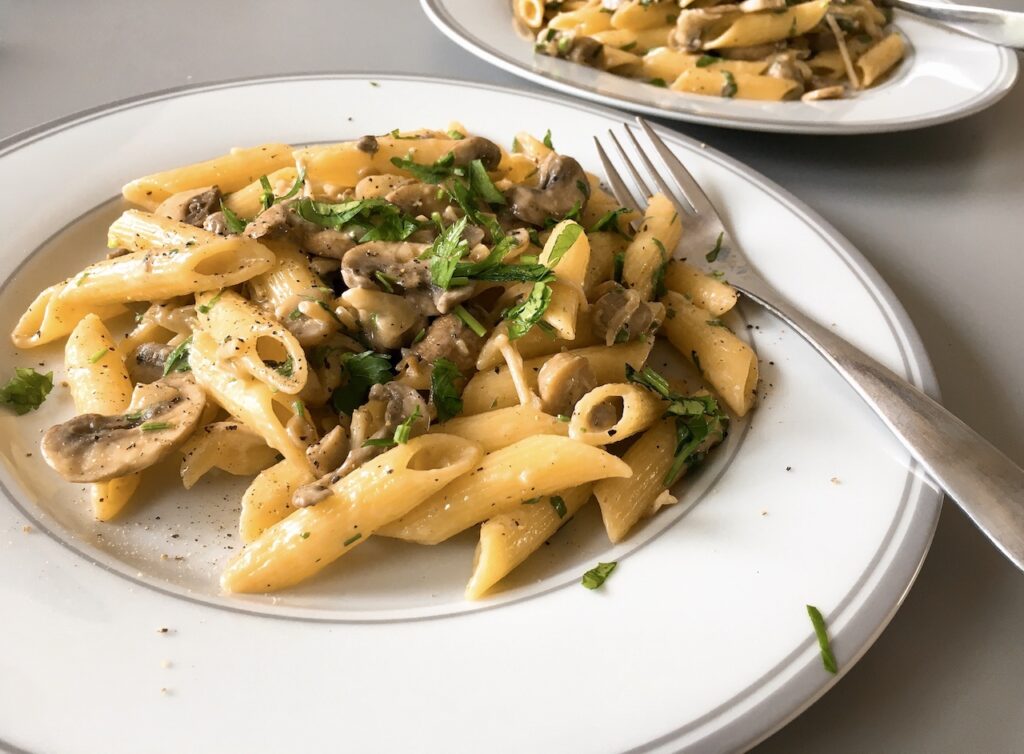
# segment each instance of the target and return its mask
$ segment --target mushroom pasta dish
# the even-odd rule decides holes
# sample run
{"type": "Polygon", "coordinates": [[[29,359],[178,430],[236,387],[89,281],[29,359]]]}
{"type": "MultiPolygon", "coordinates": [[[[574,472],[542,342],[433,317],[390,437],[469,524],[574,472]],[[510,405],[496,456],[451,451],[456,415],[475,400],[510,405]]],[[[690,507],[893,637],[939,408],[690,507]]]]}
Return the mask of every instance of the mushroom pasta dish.
{"type": "Polygon", "coordinates": [[[903,37],[889,27],[891,11],[872,0],[745,0],[737,3],[720,0],[580,0],[574,1],[512,0],[515,17],[535,33],[537,53],[563,58],[675,91],[734,98],[778,101],[835,99],[874,85],[885,78],[906,53],[903,37]]]}
{"type": "MultiPolygon", "coordinates": [[[[726,437],[730,415],[744,416],[753,406],[758,373],[755,354],[721,320],[738,298],[728,283],[674,256],[687,242],[671,198],[653,194],[644,208],[622,208],[576,160],[555,150],[550,139],[518,134],[509,151],[455,123],[445,130],[394,131],[353,141],[297,148],[268,143],[135,180],[122,189],[129,208],[108,228],[108,257],[39,293],[11,333],[19,350],[66,339],[64,372],[78,414],[44,432],[40,447],[47,464],[67,482],[85,483],[96,519],[113,522],[155,463],[179,463],[182,482],[190,490],[211,469],[253,477],[242,499],[240,533],[244,544],[220,578],[226,592],[263,593],[295,585],[376,536],[433,546],[475,526],[480,538],[466,597],[481,597],[594,498],[611,542],[620,542],[641,519],[676,501],[681,477],[726,437]],[[657,335],[672,345],[702,383],[690,390],[646,363],[657,335]]],[[[0,397],[21,414],[39,406],[53,378],[22,367],[0,397]]],[[[718,249],[687,250],[713,261],[718,249]]]]}

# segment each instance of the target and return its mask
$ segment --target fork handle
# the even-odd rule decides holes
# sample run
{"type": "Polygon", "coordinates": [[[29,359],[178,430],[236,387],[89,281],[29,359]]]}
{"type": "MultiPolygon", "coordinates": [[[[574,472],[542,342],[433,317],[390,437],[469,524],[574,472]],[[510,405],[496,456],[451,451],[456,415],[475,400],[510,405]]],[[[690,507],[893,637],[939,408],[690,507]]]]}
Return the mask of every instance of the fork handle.
{"type": "Polygon", "coordinates": [[[902,442],[932,477],[1018,569],[1024,571],[1024,470],[954,415],[907,381],[836,334],[773,296],[769,300],[749,291],[742,292],[763,305],[791,326],[828,360],[902,442]]]}

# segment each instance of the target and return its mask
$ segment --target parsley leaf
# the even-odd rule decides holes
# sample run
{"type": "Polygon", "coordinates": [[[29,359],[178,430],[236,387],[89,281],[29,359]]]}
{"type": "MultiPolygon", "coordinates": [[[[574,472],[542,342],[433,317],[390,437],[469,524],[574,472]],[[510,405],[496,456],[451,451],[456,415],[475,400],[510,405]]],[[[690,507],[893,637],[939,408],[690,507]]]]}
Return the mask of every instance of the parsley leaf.
{"type": "Polygon", "coordinates": [[[582,226],[574,222],[564,226],[553,244],[548,258],[547,265],[550,268],[554,268],[565,254],[573,245],[577,241],[583,230],[582,226]]]}
{"type": "Polygon", "coordinates": [[[294,369],[294,360],[290,354],[285,361],[273,366],[275,372],[285,377],[292,377],[294,369]]]}
{"type": "Polygon", "coordinates": [[[728,98],[734,97],[738,91],[738,87],[736,83],[735,78],[730,71],[722,71],[725,82],[723,85],[721,92],[721,96],[728,98]]]}
{"type": "Polygon", "coordinates": [[[453,152],[449,152],[439,158],[430,166],[416,162],[410,157],[405,158],[391,157],[391,163],[397,167],[410,173],[414,178],[425,183],[436,184],[449,177],[458,169],[454,167],[455,156],[453,152]]]}
{"type": "Polygon", "coordinates": [[[480,159],[475,159],[470,163],[469,172],[470,186],[477,195],[490,205],[506,205],[506,198],[496,187],[489,176],[485,167],[480,159]]]}
{"type": "Polygon", "coordinates": [[[543,144],[549,149],[554,150],[555,149],[552,142],[552,137],[551,130],[548,128],[543,139],[543,144]]]}
{"type": "Polygon", "coordinates": [[[412,414],[399,424],[394,433],[394,440],[396,444],[406,444],[411,437],[412,427],[416,420],[421,417],[420,406],[417,405],[412,414]]]}
{"type": "Polygon", "coordinates": [[[542,282],[537,282],[533,287],[529,295],[524,301],[508,310],[505,314],[505,318],[508,322],[508,337],[513,340],[523,337],[534,325],[538,323],[550,304],[552,293],[550,286],[542,282]]]}
{"type": "Polygon", "coordinates": [[[387,355],[368,350],[357,354],[346,354],[342,356],[341,362],[348,376],[347,382],[335,390],[332,396],[332,404],[337,411],[350,415],[354,410],[366,402],[370,388],[374,385],[387,383],[394,378],[391,362],[387,355]]]}
{"type": "Polygon", "coordinates": [[[826,626],[824,619],[819,609],[811,605],[806,605],[806,609],[812,623],[819,645],[823,664],[826,670],[832,674],[836,674],[838,670],[836,659],[831,648],[826,626]]]}
{"type": "Polygon", "coordinates": [[[407,216],[395,205],[381,198],[373,198],[337,203],[317,202],[307,198],[301,200],[295,205],[299,215],[304,219],[321,227],[358,234],[362,230],[362,235],[359,239],[360,243],[376,240],[385,241],[403,241],[420,227],[419,223],[407,216]]]}
{"type": "Polygon", "coordinates": [[[614,210],[610,210],[600,217],[590,228],[589,232],[599,232],[604,230],[610,226],[610,230],[617,232],[621,232],[619,226],[619,216],[629,213],[629,209],[625,207],[620,207],[614,210]]]}
{"type": "Polygon", "coordinates": [[[229,232],[236,235],[243,233],[248,222],[244,219],[240,218],[229,208],[221,200],[220,205],[221,211],[225,219],[225,224],[229,232]]]}
{"type": "Polygon", "coordinates": [[[223,290],[220,290],[215,296],[211,298],[207,304],[203,304],[196,307],[199,312],[205,314],[209,313],[212,308],[218,303],[222,296],[223,290]]]}
{"type": "Polygon", "coordinates": [[[270,208],[274,203],[275,197],[273,189],[266,175],[262,175],[259,180],[262,189],[260,199],[262,208],[264,211],[270,208]]]}
{"type": "Polygon", "coordinates": [[[721,250],[724,233],[724,231],[719,233],[715,245],[705,256],[707,262],[711,263],[717,260],[721,250]]]}
{"type": "Polygon", "coordinates": [[[16,367],[15,376],[9,380],[7,384],[0,389],[0,404],[10,406],[19,416],[39,408],[53,388],[53,371],[42,375],[31,368],[16,367]]]}
{"type": "Polygon", "coordinates": [[[430,394],[437,413],[437,422],[444,422],[460,413],[463,407],[463,402],[456,387],[456,382],[461,379],[461,374],[455,363],[446,358],[442,357],[435,361],[432,368],[430,394]]]}
{"type": "Polygon", "coordinates": [[[495,282],[548,282],[554,279],[554,275],[548,266],[540,264],[509,264],[501,265],[478,272],[472,279],[495,282]]]}
{"type": "Polygon", "coordinates": [[[163,377],[175,372],[183,372],[192,370],[189,364],[190,347],[193,339],[191,335],[170,352],[165,362],[163,377]]]}
{"type": "Polygon", "coordinates": [[[436,239],[425,255],[430,259],[430,271],[433,284],[445,289],[449,288],[459,262],[468,251],[468,244],[462,237],[468,222],[468,217],[464,216],[444,230],[436,239]]]}
{"type": "Polygon", "coordinates": [[[657,77],[648,80],[648,84],[661,88],[667,88],[667,83],[664,78],[657,77]]]}
{"type": "Polygon", "coordinates": [[[462,305],[458,305],[453,309],[453,313],[480,338],[486,336],[486,328],[471,314],[462,305]]]}
{"type": "Polygon", "coordinates": [[[589,570],[584,574],[581,580],[581,584],[586,588],[592,590],[600,588],[617,566],[617,561],[605,563],[599,563],[596,567],[589,570]]]}
{"type": "Polygon", "coordinates": [[[701,68],[709,66],[719,62],[720,58],[705,54],[700,57],[696,62],[696,66],[701,68]]]}
{"type": "Polygon", "coordinates": [[[561,496],[555,495],[550,497],[550,504],[560,518],[564,518],[567,514],[567,509],[564,500],[561,496]]]}

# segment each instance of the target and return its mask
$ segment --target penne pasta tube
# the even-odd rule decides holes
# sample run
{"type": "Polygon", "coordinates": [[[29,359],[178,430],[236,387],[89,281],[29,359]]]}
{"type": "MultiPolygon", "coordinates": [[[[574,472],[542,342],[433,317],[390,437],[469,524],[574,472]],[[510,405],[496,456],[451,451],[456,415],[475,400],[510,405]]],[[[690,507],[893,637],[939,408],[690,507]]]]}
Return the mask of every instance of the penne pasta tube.
{"type": "MultiPolygon", "coordinates": [[[[65,347],[65,365],[68,384],[77,414],[115,415],[127,411],[131,399],[133,387],[124,363],[122,352],[118,350],[109,331],[95,314],[89,314],[81,319],[70,335],[65,347]]],[[[140,481],[140,475],[136,473],[128,476],[90,484],[89,491],[94,517],[101,521],[109,521],[123,508],[137,488],[140,481]]]]}
{"type": "Polygon", "coordinates": [[[678,293],[668,292],[662,300],[668,310],[661,330],[677,350],[694,363],[707,383],[711,385],[734,413],[743,417],[755,404],[758,373],[757,359],[752,349],[738,338],[723,324],[710,317],[709,313],[695,306],[678,293]]]}
{"type": "MultiPolygon", "coordinates": [[[[464,415],[471,415],[499,408],[505,408],[520,403],[508,367],[496,367],[491,370],[475,374],[465,386],[462,396],[464,415]]],[[[624,374],[624,363],[638,369],[642,367],[650,352],[653,343],[646,340],[637,340],[609,347],[602,345],[570,350],[565,353],[584,357],[589,361],[599,384],[622,381],[624,374]]],[[[525,374],[530,390],[537,390],[537,373],[550,356],[542,356],[525,361],[525,374]]]]}
{"type": "MultiPolygon", "coordinates": [[[[262,202],[265,189],[258,176],[256,180],[226,196],[223,204],[240,218],[253,218],[263,210],[262,202]]],[[[298,171],[292,164],[278,169],[266,175],[275,196],[284,196],[293,188],[298,176],[298,171]]]]}
{"type": "Polygon", "coordinates": [[[274,394],[268,386],[243,371],[233,369],[231,365],[220,357],[219,345],[207,331],[199,330],[194,333],[190,349],[189,364],[199,385],[230,414],[261,435],[269,446],[273,447],[289,461],[299,467],[311,468],[305,453],[305,446],[291,436],[277,411],[287,412],[286,408],[274,401],[274,394]]]}
{"type": "Polygon", "coordinates": [[[905,53],[905,43],[900,33],[891,33],[866,51],[857,59],[855,66],[860,74],[861,84],[864,88],[874,84],[902,59],[905,53]]]}
{"type": "Polygon", "coordinates": [[[592,484],[587,484],[561,491],[554,496],[544,497],[528,505],[521,505],[509,512],[492,518],[483,523],[480,530],[480,538],[474,558],[473,573],[467,585],[465,595],[467,599],[479,599],[498,582],[536,551],[592,497],[592,484]]]}
{"type": "Polygon", "coordinates": [[[587,393],[577,402],[569,424],[569,438],[592,445],[601,446],[620,441],[646,430],[665,412],[665,403],[649,390],[634,384],[614,383],[599,386],[587,393]]]}
{"type": "Polygon", "coordinates": [[[210,469],[217,468],[234,475],[254,475],[273,465],[278,457],[276,451],[268,446],[260,435],[239,422],[226,421],[208,424],[194,434],[181,448],[183,455],[180,472],[184,488],[190,490],[210,469]]]}
{"type": "Polygon", "coordinates": [[[669,25],[645,29],[614,29],[593,34],[592,38],[609,47],[639,54],[657,48],[667,47],[673,27],[669,25]]]}
{"type": "MultiPolygon", "coordinates": [[[[584,304],[586,300],[583,288],[590,257],[590,248],[586,233],[579,224],[571,220],[564,220],[553,228],[539,257],[539,263],[550,266],[554,258],[553,269],[557,283],[574,292],[584,304]]],[[[573,314],[573,324],[576,318],[573,314]]]]}
{"type": "Polygon", "coordinates": [[[753,13],[727,14],[720,23],[712,27],[702,46],[706,50],[734,47],[746,47],[767,44],[807,33],[821,22],[829,8],[830,0],[813,0],[791,6],[783,10],[753,13]]]}
{"type": "Polygon", "coordinates": [[[645,30],[659,27],[670,28],[679,14],[679,7],[677,3],[671,2],[652,3],[633,0],[627,0],[619,5],[611,15],[610,23],[613,28],[635,31],[645,30]]]}
{"type": "Polygon", "coordinates": [[[541,0],[513,0],[513,11],[516,18],[532,30],[537,30],[543,25],[544,17],[544,2],[541,0]]]}
{"type": "Polygon", "coordinates": [[[314,481],[314,476],[308,467],[299,466],[287,460],[283,460],[259,473],[249,486],[243,496],[239,526],[240,537],[243,543],[248,543],[256,539],[266,530],[292,513],[295,509],[291,503],[293,493],[301,486],[314,481]]]}
{"type": "Polygon", "coordinates": [[[670,90],[706,95],[719,96],[768,101],[780,101],[795,95],[799,84],[794,80],[764,75],[756,75],[741,73],[732,74],[726,68],[714,67],[685,69],[670,86],[670,90]]]}
{"type": "Polygon", "coordinates": [[[628,287],[636,289],[645,300],[651,299],[655,293],[656,283],[663,267],[671,257],[681,237],[682,228],[675,205],[669,198],[659,193],[650,197],[648,206],[639,231],[626,249],[623,267],[623,282],[628,287]]]}
{"type": "Polygon", "coordinates": [[[482,450],[474,443],[448,435],[439,434],[417,437],[388,451],[358,468],[332,486],[332,494],[315,505],[299,509],[273,526],[252,542],[229,564],[221,579],[222,588],[232,592],[267,592],[293,585],[312,576],[368,538],[383,525],[401,516],[474,467],[482,456],[482,450]]]}
{"type": "MultiPolygon", "coordinates": [[[[604,189],[601,185],[600,179],[588,172],[587,179],[589,185],[590,195],[582,214],[581,224],[586,228],[590,229],[609,212],[622,208],[618,200],[604,189]]],[[[624,233],[629,231],[630,223],[641,219],[640,213],[627,207],[628,211],[616,216],[614,223],[608,225],[605,231],[617,231],[624,233]]],[[[595,231],[587,230],[588,242],[593,250],[595,231]]]]}
{"type": "Polygon", "coordinates": [[[604,478],[629,475],[630,471],[624,462],[603,450],[554,435],[541,435],[527,438],[483,457],[472,471],[460,477],[404,516],[379,530],[378,534],[424,544],[437,544],[486,519],[509,511],[524,501],[604,478]]]}
{"type": "Polygon", "coordinates": [[[671,260],[667,266],[664,281],[665,288],[682,295],[698,307],[717,317],[729,311],[734,307],[738,297],[737,291],[729,285],[706,274],[688,263],[678,260],[671,260]]]}
{"type": "Polygon", "coordinates": [[[437,431],[461,437],[477,443],[488,453],[504,448],[530,436],[539,435],[556,435],[567,436],[569,432],[569,424],[530,405],[517,405],[506,408],[485,412],[470,416],[458,416],[439,425],[437,431]]]}
{"type": "Polygon", "coordinates": [[[261,176],[292,164],[291,146],[283,144],[264,144],[253,148],[233,148],[229,154],[206,161],[154,174],[137,179],[124,186],[122,193],[125,199],[148,210],[152,210],[173,194],[193,188],[215,185],[225,194],[237,191],[257,180],[261,176]]]}
{"type": "Polygon", "coordinates": [[[547,146],[543,141],[538,139],[526,132],[518,132],[515,137],[515,143],[521,151],[528,159],[532,160],[535,165],[539,165],[553,150],[547,146]]]}
{"type": "MultiPolygon", "coordinates": [[[[651,51],[643,56],[641,64],[642,77],[649,79],[660,79],[666,82],[673,82],[685,71],[697,68],[703,56],[665,47],[662,47],[651,51]]],[[[728,71],[734,74],[757,75],[764,73],[769,64],[769,60],[747,61],[716,59],[706,68],[719,72],[728,71]]]]}
{"type": "Polygon", "coordinates": [[[600,6],[589,6],[576,10],[559,13],[548,22],[548,28],[563,31],[571,31],[580,36],[588,36],[597,32],[603,31],[611,28],[610,14],[604,13],[600,6]]]}
{"type": "Polygon", "coordinates": [[[198,326],[210,334],[219,346],[218,355],[222,361],[235,362],[247,373],[273,390],[292,395],[299,393],[306,384],[308,373],[307,360],[303,349],[293,334],[278,321],[268,317],[257,307],[232,290],[196,294],[198,326]]]}
{"type": "MultiPolygon", "coordinates": [[[[540,356],[550,355],[566,349],[584,347],[597,344],[597,339],[593,333],[589,313],[580,312],[576,321],[575,338],[570,340],[558,337],[557,333],[551,333],[540,327],[531,328],[526,334],[515,341],[515,347],[524,359],[530,359],[540,356]]],[[[504,358],[498,345],[499,336],[508,332],[507,323],[501,322],[494,329],[481,349],[476,365],[478,371],[487,370],[504,363],[504,358]]]]}

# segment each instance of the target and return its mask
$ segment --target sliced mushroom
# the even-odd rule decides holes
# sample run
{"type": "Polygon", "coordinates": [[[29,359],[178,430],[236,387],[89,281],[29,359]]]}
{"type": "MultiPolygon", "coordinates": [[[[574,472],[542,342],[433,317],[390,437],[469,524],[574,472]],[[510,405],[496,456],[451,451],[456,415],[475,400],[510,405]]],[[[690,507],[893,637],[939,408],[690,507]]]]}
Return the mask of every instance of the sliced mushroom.
{"type": "Polygon", "coordinates": [[[126,365],[132,384],[148,384],[159,380],[163,375],[167,358],[173,350],[171,346],[155,342],[147,342],[139,345],[129,354],[126,365]]]}
{"type": "Polygon", "coordinates": [[[743,0],[739,5],[739,10],[744,13],[753,13],[765,11],[780,10],[787,8],[786,0],[743,0]]]}
{"type": "Polygon", "coordinates": [[[546,361],[538,373],[538,391],[544,412],[554,415],[570,415],[577,401],[597,385],[597,379],[589,361],[578,355],[563,352],[556,355],[546,361]]]}
{"type": "Polygon", "coordinates": [[[657,302],[645,302],[636,290],[623,287],[613,281],[598,289],[599,297],[591,307],[591,321],[594,334],[599,338],[603,338],[607,345],[628,341],[655,332],[665,317],[665,307],[657,302]]]}
{"type": "Polygon", "coordinates": [[[345,253],[342,259],[341,274],[346,285],[350,288],[369,288],[384,289],[383,278],[389,286],[398,287],[405,291],[429,287],[431,283],[429,268],[424,260],[417,258],[428,248],[426,244],[413,244],[404,242],[372,241],[354,247],[345,253]]]}
{"type": "Polygon", "coordinates": [[[447,314],[433,320],[427,329],[424,338],[410,349],[407,355],[407,362],[411,371],[421,371],[428,368],[440,358],[445,358],[453,362],[464,376],[470,375],[475,369],[476,362],[485,339],[478,335],[457,316],[453,314],[447,314]]]}
{"type": "Polygon", "coordinates": [[[561,219],[578,205],[580,210],[584,209],[588,198],[589,186],[585,172],[575,159],[551,152],[541,164],[538,177],[538,188],[516,186],[508,191],[509,209],[514,216],[534,226],[543,227],[549,219],[561,219]]]}
{"type": "Polygon", "coordinates": [[[454,165],[459,166],[466,166],[478,158],[487,170],[493,170],[497,168],[501,159],[501,149],[495,144],[487,139],[477,136],[473,136],[468,138],[457,141],[451,150],[454,156],[454,165]]]}
{"type": "Polygon", "coordinates": [[[373,385],[370,391],[368,403],[384,403],[383,425],[367,439],[356,427],[355,418],[353,422],[352,445],[344,461],[336,470],[312,483],[298,488],[293,495],[292,504],[298,508],[314,505],[329,496],[331,486],[368,461],[387,450],[387,446],[380,444],[365,445],[368,440],[385,440],[393,438],[397,428],[413,416],[418,416],[410,425],[410,438],[425,433],[429,426],[426,402],[417,391],[405,385],[395,382],[373,385]]]}
{"type": "Polygon", "coordinates": [[[159,205],[155,210],[155,214],[175,221],[189,224],[201,228],[208,216],[219,210],[221,199],[221,192],[217,186],[209,186],[175,193],[159,205]]]}
{"type": "Polygon", "coordinates": [[[228,228],[226,218],[222,211],[218,211],[209,215],[204,221],[202,225],[203,229],[209,232],[219,235],[226,236],[230,234],[228,228]]]}
{"type": "Polygon", "coordinates": [[[356,143],[356,149],[368,154],[375,154],[379,149],[379,145],[376,137],[371,135],[367,135],[360,138],[356,143]]]}
{"type": "Polygon", "coordinates": [[[424,216],[428,217],[434,212],[442,213],[449,205],[445,195],[438,197],[439,191],[437,186],[421,182],[409,182],[394,189],[385,195],[385,199],[398,207],[404,213],[413,217],[424,216]]]}
{"type": "Polygon", "coordinates": [[[739,10],[737,5],[732,4],[705,8],[681,10],[674,29],[670,35],[669,42],[670,46],[689,52],[696,52],[701,50],[703,42],[702,38],[705,30],[720,21],[725,14],[739,10]]]}
{"type": "Polygon", "coordinates": [[[318,257],[327,258],[340,261],[349,250],[356,246],[358,242],[352,233],[330,229],[319,229],[314,231],[305,233],[300,242],[303,250],[310,254],[318,257]]]}
{"type": "Polygon", "coordinates": [[[350,449],[348,435],[341,425],[335,427],[316,443],[307,448],[306,455],[314,469],[322,473],[327,470],[338,468],[344,461],[350,449]]]}
{"type": "Polygon", "coordinates": [[[787,94],[787,99],[796,99],[804,93],[806,80],[810,78],[810,70],[807,64],[797,59],[796,55],[790,51],[776,55],[771,64],[765,72],[765,75],[795,82],[797,86],[787,94]]]}
{"type": "Polygon", "coordinates": [[[138,472],[154,464],[183,442],[195,429],[200,420],[206,401],[205,394],[190,373],[174,373],[151,384],[137,386],[127,411],[122,415],[83,414],[47,430],[41,441],[41,451],[46,462],[68,482],[100,482],[138,472]]]}
{"type": "Polygon", "coordinates": [[[600,66],[604,45],[591,37],[579,35],[574,38],[567,54],[566,57],[570,61],[594,67],[602,67],[600,66]]]}
{"type": "Polygon", "coordinates": [[[846,91],[845,86],[841,85],[831,85],[809,91],[802,95],[801,100],[806,102],[822,100],[844,98],[846,91]]]}

